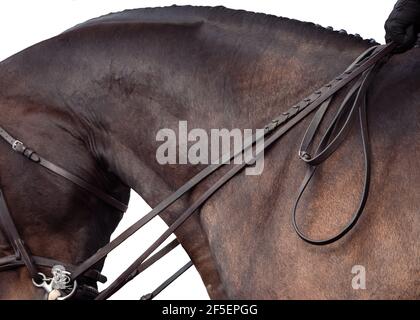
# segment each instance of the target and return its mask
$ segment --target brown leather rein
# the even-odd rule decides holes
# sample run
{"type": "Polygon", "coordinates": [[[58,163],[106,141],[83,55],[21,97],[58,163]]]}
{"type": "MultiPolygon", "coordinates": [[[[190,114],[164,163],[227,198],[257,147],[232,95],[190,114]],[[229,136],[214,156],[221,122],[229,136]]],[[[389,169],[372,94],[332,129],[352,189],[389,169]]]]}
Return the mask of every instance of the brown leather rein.
{"type": "MultiPolygon", "coordinates": [[[[308,164],[308,171],[299,191],[292,215],[292,223],[299,237],[309,243],[316,245],[324,245],[337,241],[353,228],[362,212],[368,196],[370,171],[370,155],[366,113],[366,91],[374,76],[375,72],[391,53],[396,45],[391,44],[371,47],[356,59],[344,72],[273,120],[264,127],[264,149],[268,148],[314,110],[318,109],[303,139],[299,152],[299,157],[308,164]],[[358,113],[365,157],[365,181],[359,206],[348,224],[337,234],[327,239],[321,240],[310,239],[300,230],[296,220],[296,212],[300,198],[319,165],[329,157],[343,141],[350,127],[350,121],[358,113]],[[309,149],[333,97],[340,89],[354,81],[331,124],[324,135],[314,155],[310,154],[309,149]]],[[[174,240],[158,251],[154,253],[166,240],[173,233],[218,190],[245,167],[252,164],[263,154],[263,150],[256,154],[251,161],[233,167],[206,191],[189,207],[177,219],[163,234],[106,289],[99,293],[94,288],[82,284],[87,280],[105,282],[106,278],[94,269],[95,265],[105,259],[107,255],[169,206],[202,181],[223,166],[229,163],[231,159],[252,147],[261,137],[253,136],[245,144],[241,151],[224,155],[214,164],[209,165],[154,208],[147,214],[77,267],[50,259],[31,255],[17,231],[0,185],[0,228],[6,235],[11,244],[15,254],[11,256],[0,258],[0,271],[26,265],[35,286],[46,289],[47,298],[63,300],[81,292],[88,293],[80,296],[100,300],[108,298],[130,281],[180,244],[174,240]],[[38,271],[38,267],[52,267],[52,277],[48,278],[38,271]]],[[[0,127],[0,137],[12,146],[13,150],[54,173],[68,180],[94,195],[106,203],[123,212],[127,209],[126,205],[75,175],[43,158],[20,141],[12,137],[7,131],[0,127]]],[[[141,299],[151,299],[193,265],[190,261],[154,291],[141,299]]]]}

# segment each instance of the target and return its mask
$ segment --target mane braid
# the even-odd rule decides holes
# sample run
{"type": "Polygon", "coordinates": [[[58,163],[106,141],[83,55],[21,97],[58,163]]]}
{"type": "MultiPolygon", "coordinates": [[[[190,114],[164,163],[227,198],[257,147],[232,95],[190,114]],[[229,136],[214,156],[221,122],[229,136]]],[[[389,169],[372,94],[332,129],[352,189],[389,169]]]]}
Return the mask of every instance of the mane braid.
{"type": "Polygon", "coordinates": [[[312,31],[317,29],[321,32],[324,32],[332,36],[345,38],[360,42],[367,42],[371,44],[379,44],[373,39],[364,39],[358,34],[348,34],[345,29],[335,30],[331,27],[324,27],[318,24],[311,22],[307,22],[285,17],[277,16],[270,14],[241,10],[230,9],[223,6],[217,6],[213,7],[205,6],[190,6],[192,5],[181,6],[173,5],[164,7],[152,7],[133,9],[127,9],[120,12],[115,12],[94,18],[78,25],[70,29],[71,30],[93,24],[108,22],[122,22],[126,21],[144,23],[149,23],[158,22],[165,23],[164,18],[168,19],[167,23],[180,24],[183,22],[187,24],[194,23],[201,23],[207,19],[212,19],[222,20],[226,23],[232,23],[236,20],[244,20],[246,17],[250,24],[265,24],[275,27],[286,22],[297,27],[302,27],[312,31]],[[186,17],[190,19],[185,21],[186,17]]]}

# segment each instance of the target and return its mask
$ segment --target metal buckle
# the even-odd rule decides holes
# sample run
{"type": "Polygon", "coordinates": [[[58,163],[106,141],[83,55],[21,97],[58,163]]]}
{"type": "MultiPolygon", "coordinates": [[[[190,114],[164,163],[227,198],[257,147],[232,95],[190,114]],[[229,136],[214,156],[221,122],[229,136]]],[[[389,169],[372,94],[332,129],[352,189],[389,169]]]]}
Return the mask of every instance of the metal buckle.
{"type": "Polygon", "coordinates": [[[302,161],[307,161],[311,160],[311,155],[308,153],[304,151],[299,151],[299,155],[298,153],[300,159],[304,160],[302,161]]]}
{"type": "Polygon", "coordinates": [[[61,265],[54,265],[51,270],[52,276],[51,278],[47,278],[43,273],[38,273],[41,278],[42,282],[38,283],[35,279],[31,279],[35,287],[42,288],[46,291],[47,296],[47,300],[64,300],[68,299],[73,296],[76,290],[77,286],[77,282],[75,281],[71,284],[72,281],[70,276],[71,274],[70,272],[66,271],[65,267],[61,265]]]}
{"type": "Polygon", "coordinates": [[[24,146],[23,142],[19,141],[20,140],[15,140],[12,145],[12,149],[17,152],[23,152],[24,146]]]}

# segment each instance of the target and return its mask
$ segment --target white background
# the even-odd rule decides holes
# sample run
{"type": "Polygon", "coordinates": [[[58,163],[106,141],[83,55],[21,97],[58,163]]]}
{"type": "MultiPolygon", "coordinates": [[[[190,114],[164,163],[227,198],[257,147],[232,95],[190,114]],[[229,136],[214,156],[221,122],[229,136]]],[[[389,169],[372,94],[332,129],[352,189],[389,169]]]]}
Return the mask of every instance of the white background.
{"type": "MultiPolygon", "coordinates": [[[[384,35],[383,25],[396,0],[277,0],[241,1],[231,0],[177,1],[173,0],[167,1],[149,0],[145,1],[123,0],[116,1],[104,0],[50,0],[24,1],[20,0],[8,1],[3,0],[0,5],[0,61],[31,45],[55,35],[81,22],[101,15],[132,8],[164,6],[173,4],[182,5],[206,5],[210,6],[221,5],[231,8],[267,13],[317,23],[323,26],[333,26],[335,30],[344,29],[351,33],[358,33],[365,38],[373,38],[382,43],[384,35]]],[[[179,247],[175,252],[139,277],[114,296],[115,299],[137,299],[143,294],[147,293],[187,262],[189,256],[179,247]]],[[[156,220],[125,244],[108,258],[103,272],[111,281],[126,267],[165,229],[166,225],[160,220],[156,220]]],[[[192,268],[159,296],[160,299],[208,299],[208,295],[196,270],[192,268]]],[[[133,192],[130,207],[114,236],[123,230],[151,209],[133,192]]]]}

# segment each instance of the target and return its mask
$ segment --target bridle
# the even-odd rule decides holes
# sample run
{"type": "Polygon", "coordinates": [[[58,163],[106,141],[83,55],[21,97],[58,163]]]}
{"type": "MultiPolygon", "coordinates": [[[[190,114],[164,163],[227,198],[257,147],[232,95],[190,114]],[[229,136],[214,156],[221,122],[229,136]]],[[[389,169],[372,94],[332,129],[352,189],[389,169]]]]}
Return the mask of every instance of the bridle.
{"type": "MultiPolygon", "coordinates": [[[[60,290],[71,289],[69,294],[57,297],[57,299],[69,298],[74,295],[77,285],[77,281],[70,285],[69,276],[76,267],[71,265],[62,263],[52,259],[31,255],[20,236],[8,208],[5,196],[0,185],[0,229],[5,234],[13,249],[14,253],[13,255],[0,258],[0,271],[25,266],[29,272],[35,286],[43,288],[49,293],[57,294],[55,290],[60,290]],[[38,267],[46,267],[51,268],[53,274],[53,278],[47,278],[43,273],[39,272],[38,267]]],[[[4,129],[0,126],[0,137],[7,142],[11,146],[12,150],[22,155],[31,161],[68,180],[94,195],[109,205],[122,212],[127,211],[127,205],[118,200],[73,174],[43,158],[23,143],[13,137],[4,129]]],[[[98,282],[106,282],[107,278],[98,271],[92,268],[83,277],[87,280],[94,283],[98,282]]],[[[79,295],[87,296],[98,294],[93,286],[83,285],[78,288],[79,295]]]]}
{"type": "MultiPolygon", "coordinates": [[[[7,205],[5,196],[0,185],[0,229],[4,232],[14,251],[14,255],[0,258],[0,271],[25,266],[31,275],[34,285],[45,289],[48,299],[64,300],[73,297],[93,298],[100,300],[108,298],[130,281],[180,244],[174,240],[155,253],[154,252],[195,212],[220,188],[247,166],[254,164],[267,148],[277,141],[304,118],[318,108],[304,136],[299,152],[299,157],[308,164],[308,171],[299,190],[292,214],[292,224],[299,237],[310,244],[325,245],[339,240],[353,228],[362,213],[368,196],[370,172],[370,156],[366,109],[366,92],[376,72],[395,47],[394,43],[388,45],[374,46],[365,51],[340,75],[284,112],[265,126],[263,137],[254,134],[244,145],[240,151],[221,156],[215,163],[208,166],[201,171],[135,223],[81,264],[76,266],[63,263],[52,259],[35,256],[30,253],[18,233],[7,205]],[[347,225],[337,234],[327,239],[319,240],[311,239],[301,231],[297,223],[296,213],[300,199],[318,166],[334,153],[344,140],[350,128],[351,121],[358,113],[365,158],[365,179],[362,194],[358,208],[347,225]],[[94,287],[84,284],[88,282],[105,282],[106,278],[93,267],[105,259],[107,255],[154,218],[198,184],[238,155],[246,151],[262,138],[264,138],[264,147],[248,162],[234,166],[210,187],[176,219],[160,237],[112,283],[99,294],[94,287]],[[313,156],[309,151],[319,127],[334,96],[346,85],[351,86],[313,156]],[[47,277],[38,271],[39,266],[51,268],[52,277],[47,277]]],[[[128,206],[82,179],[43,158],[37,153],[10,135],[7,131],[0,127],[0,137],[8,143],[14,151],[22,155],[31,161],[68,180],[120,211],[125,212],[128,206]]],[[[141,298],[145,300],[151,299],[192,266],[192,262],[189,262],[153,292],[141,298]]]]}

